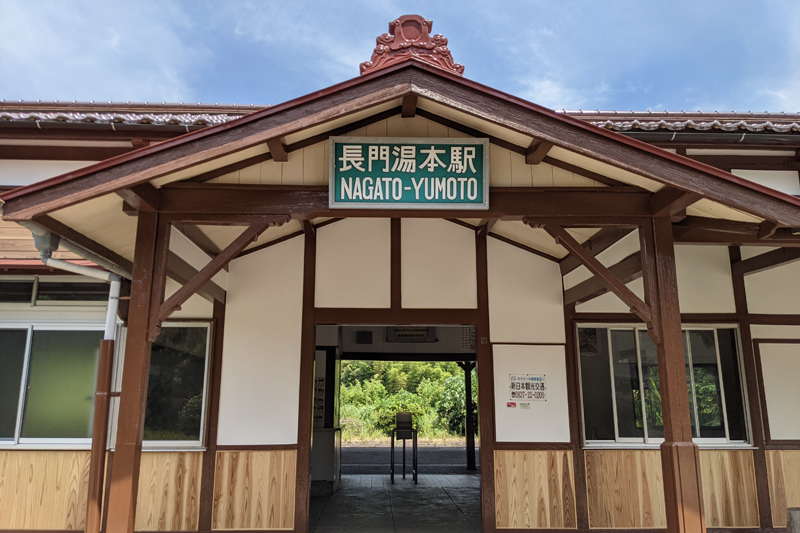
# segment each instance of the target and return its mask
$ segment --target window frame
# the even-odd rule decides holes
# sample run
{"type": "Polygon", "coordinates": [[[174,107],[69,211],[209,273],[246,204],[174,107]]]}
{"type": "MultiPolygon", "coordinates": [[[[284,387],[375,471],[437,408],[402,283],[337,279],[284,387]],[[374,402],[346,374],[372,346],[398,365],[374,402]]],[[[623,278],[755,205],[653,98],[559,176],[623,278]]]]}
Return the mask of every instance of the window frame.
{"type": "Polygon", "coordinates": [[[77,283],[92,283],[103,284],[103,282],[88,277],[77,275],[48,275],[44,276],[34,275],[17,275],[13,276],[4,276],[2,281],[9,282],[33,282],[30,302],[0,302],[0,309],[22,309],[67,307],[82,308],[106,308],[108,303],[107,298],[103,300],[38,300],[40,282],[77,283]]]}
{"type": "MultiPolygon", "coordinates": [[[[32,354],[33,335],[35,331],[104,331],[104,325],[96,322],[74,322],[56,323],[45,321],[28,320],[16,322],[11,321],[0,323],[0,329],[7,330],[27,330],[26,343],[19,393],[17,397],[17,414],[13,439],[0,439],[0,449],[15,448],[48,449],[56,448],[61,449],[88,449],[91,445],[91,438],[22,438],[21,435],[24,412],[28,397],[27,385],[30,374],[30,362],[32,354]]],[[[97,367],[95,367],[95,384],[97,367]]]]}
{"type": "MultiPolygon", "coordinates": [[[[211,367],[213,331],[213,319],[177,319],[162,322],[161,327],[206,327],[206,351],[202,392],[203,398],[200,425],[200,435],[198,440],[142,440],[142,450],[151,451],[167,450],[172,451],[183,449],[194,451],[204,450],[206,446],[206,429],[209,407],[209,394],[211,377],[210,373],[211,367]]],[[[119,411],[119,396],[113,397],[110,409],[109,438],[109,448],[112,452],[115,448],[119,411]]],[[[124,364],[124,350],[119,349],[115,358],[111,391],[120,392],[121,388],[122,372],[124,364]]],[[[119,342],[127,338],[127,330],[121,327],[122,331],[118,336],[119,342]]]]}
{"type": "MultiPolygon", "coordinates": [[[[574,332],[580,407],[583,448],[658,448],[665,439],[660,437],[650,437],[648,433],[642,364],[642,358],[639,331],[647,331],[646,324],[627,322],[576,322],[574,332]],[[583,379],[581,365],[579,329],[607,329],[615,440],[586,440],[586,419],[584,409],[583,379]],[[639,379],[643,427],[643,438],[631,437],[619,437],[617,402],[614,383],[613,350],[611,335],[611,330],[634,331],[639,379]]],[[[751,424],[750,407],[746,379],[740,327],[734,323],[687,323],[681,325],[682,336],[688,347],[688,362],[690,369],[694,369],[694,361],[691,355],[691,344],[688,340],[687,331],[713,331],[714,335],[720,394],[726,438],[713,438],[693,437],[692,441],[700,447],[717,448],[753,448],[753,434],[751,424]],[[730,440],[725,389],[723,381],[718,332],[719,329],[731,329],[735,331],[736,360],[739,370],[738,378],[743,400],[743,410],[746,440],[730,440]]],[[[696,392],[693,371],[689,374],[695,423],[698,423],[696,392]]]]}

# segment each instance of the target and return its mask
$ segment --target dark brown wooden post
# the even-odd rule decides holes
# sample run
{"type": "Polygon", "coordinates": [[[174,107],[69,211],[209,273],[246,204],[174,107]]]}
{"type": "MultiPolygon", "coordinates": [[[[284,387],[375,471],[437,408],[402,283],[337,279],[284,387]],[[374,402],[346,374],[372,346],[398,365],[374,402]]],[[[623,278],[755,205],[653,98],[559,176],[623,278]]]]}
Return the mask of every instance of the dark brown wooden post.
{"type": "Polygon", "coordinates": [[[665,441],[661,446],[661,452],[668,532],[673,533],[705,533],[706,529],[704,513],[698,446],[692,442],[689,400],[685,365],[671,220],[667,217],[654,217],[650,226],[640,228],[646,298],[654,315],[650,333],[657,345],[658,362],[665,437],[665,441]]]}
{"type": "Polygon", "coordinates": [[[315,347],[315,310],[314,306],[316,261],[316,231],[310,221],[303,221],[305,245],[304,252],[303,303],[299,399],[299,424],[298,428],[294,530],[298,532],[306,532],[309,528],[310,496],[310,460],[313,418],[313,398],[315,347]]]}
{"type": "Polygon", "coordinates": [[[476,233],[476,259],[478,318],[476,326],[478,380],[479,384],[479,418],[481,461],[480,460],[481,488],[482,532],[487,533],[496,531],[494,468],[494,441],[495,437],[494,418],[494,387],[492,347],[490,341],[490,330],[488,292],[488,261],[487,236],[476,233]]]}
{"type": "Polygon", "coordinates": [[[151,344],[148,339],[152,311],[155,287],[164,285],[155,278],[165,272],[166,264],[159,268],[158,259],[164,258],[168,239],[168,224],[159,224],[159,214],[152,212],[140,212],[138,217],[129,318],[123,372],[114,461],[112,467],[108,505],[107,533],[133,533],[138,485],[149,370],[151,344]]]}
{"type": "Polygon", "coordinates": [[[466,450],[467,458],[467,470],[473,471],[476,470],[475,437],[475,430],[473,418],[474,414],[474,405],[472,401],[472,371],[475,367],[475,362],[459,362],[458,365],[464,370],[465,378],[465,412],[466,416],[465,421],[466,450]]]}

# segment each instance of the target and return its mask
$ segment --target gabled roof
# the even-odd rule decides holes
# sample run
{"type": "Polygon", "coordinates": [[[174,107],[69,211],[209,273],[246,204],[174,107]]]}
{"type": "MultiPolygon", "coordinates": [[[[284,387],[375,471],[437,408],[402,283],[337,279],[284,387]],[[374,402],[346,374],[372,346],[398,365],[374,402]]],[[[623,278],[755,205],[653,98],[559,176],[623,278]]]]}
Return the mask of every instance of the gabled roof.
{"type": "Polygon", "coordinates": [[[29,186],[10,191],[0,196],[5,203],[4,218],[8,220],[26,220],[94,198],[169,176],[185,179],[194,167],[263,146],[268,141],[292,135],[302,137],[301,132],[324,132],[326,127],[373,112],[387,111],[406,95],[413,95],[430,106],[455,112],[466,121],[481,121],[506,132],[500,141],[524,149],[531,140],[551,142],[560,149],[677,189],[694,193],[783,226],[800,226],[800,200],[748,181],[723,171],[523,100],[411,59],[400,64],[353,79],[291,101],[252,113],[243,117],[144,148],[29,186]]]}

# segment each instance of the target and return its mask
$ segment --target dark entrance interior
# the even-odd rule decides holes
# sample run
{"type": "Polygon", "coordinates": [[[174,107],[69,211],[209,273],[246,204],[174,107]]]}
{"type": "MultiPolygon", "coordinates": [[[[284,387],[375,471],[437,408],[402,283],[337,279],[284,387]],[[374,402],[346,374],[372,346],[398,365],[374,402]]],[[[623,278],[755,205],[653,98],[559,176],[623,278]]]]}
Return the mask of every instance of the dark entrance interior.
{"type": "Polygon", "coordinates": [[[311,460],[312,483],[311,488],[310,531],[315,533],[354,532],[481,531],[480,448],[476,442],[477,422],[477,381],[474,326],[456,326],[318,326],[314,392],[314,426],[311,460]],[[418,483],[414,483],[412,472],[412,441],[406,441],[407,462],[405,480],[402,474],[402,440],[396,443],[394,484],[390,478],[390,436],[397,411],[413,413],[415,427],[418,431],[418,483]]]}

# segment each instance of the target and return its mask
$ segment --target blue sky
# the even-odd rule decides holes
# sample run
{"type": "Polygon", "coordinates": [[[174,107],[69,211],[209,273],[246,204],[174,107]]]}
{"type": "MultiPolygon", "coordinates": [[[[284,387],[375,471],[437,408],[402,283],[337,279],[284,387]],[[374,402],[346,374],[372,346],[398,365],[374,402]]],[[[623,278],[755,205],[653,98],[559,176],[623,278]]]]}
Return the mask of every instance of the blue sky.
{"type": "Polygon", "coordinates": [[[448,37],[455,60],[466,66],[466,77],[552,108],[800,112],[800,2],[793,0],[617,0],[443,1],[433,2],[380,0],[352,1],[185,0],[90,1],[0,0],[0,97],[8,100],[151,101],[256,104],[279,103],[357,76],[359,63],[369,59],[377,36],[387,30],[388,23],[404,13],[418,13],[434,21],[434,31],[448,37]]]}

